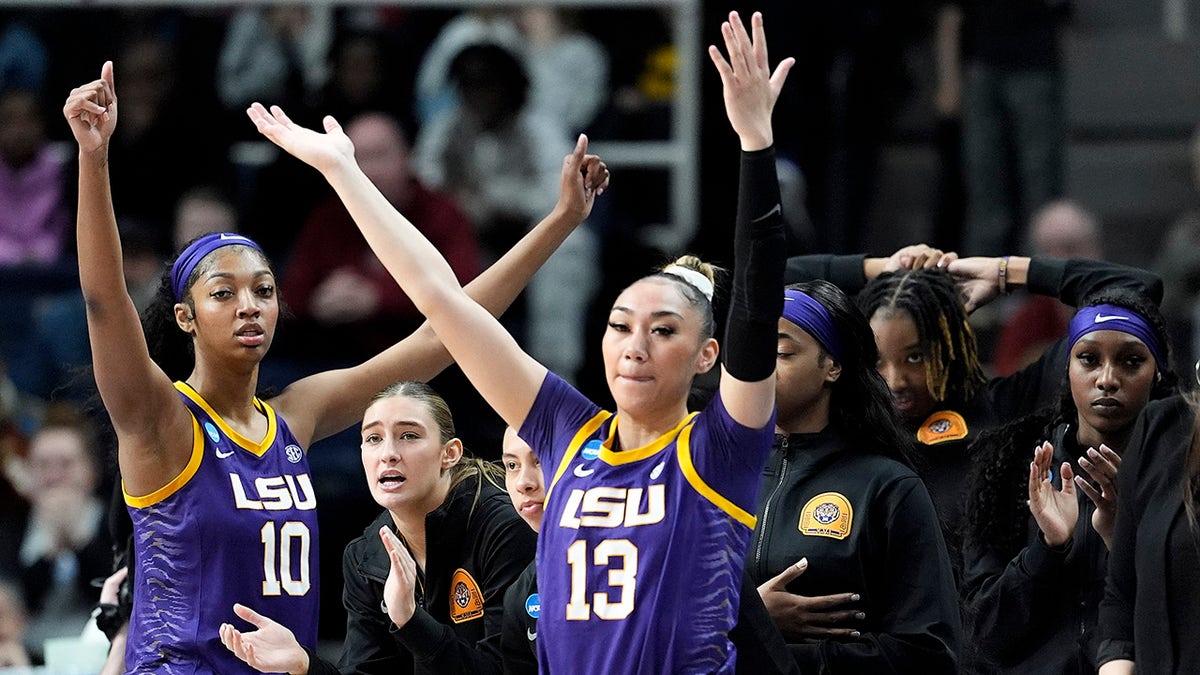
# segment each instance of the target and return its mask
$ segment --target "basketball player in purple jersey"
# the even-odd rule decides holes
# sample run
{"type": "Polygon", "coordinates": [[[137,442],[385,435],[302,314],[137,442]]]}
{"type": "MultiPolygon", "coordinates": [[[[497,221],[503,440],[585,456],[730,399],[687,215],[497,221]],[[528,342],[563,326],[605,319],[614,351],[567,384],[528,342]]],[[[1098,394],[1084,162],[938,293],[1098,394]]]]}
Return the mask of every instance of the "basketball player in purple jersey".
{"type": "MultiPolygon", "coordinates": [[[[322,373],[297,381],[268,402],[257,398],[258,368],[273,339],[279,312],[274,273],[257,244],[237,234],[211,234],[191,242],[174,263],[146,317],[147,340],[123,278],[121,252],[108,179],[108,148],[119,115],[111,62],[104,64],[100,78],[72,91],[63,109],[79,147],[78,241],[80,277],[86,308],[96,382],[118,438],[118,459],[128,508],[134,523],[135,554],[131,569],[135,594],[126,652],[126,671],[141,673],[227,673],[253,672],[219,642],[218,626],[235,621],[234,602],[250,603],[266,616],[285,618],[303,645],[315,647],[318,594],[316,503],[305,456],[310,444],[358,422],[371,397],[389,383],[406,379],[429,379],[452,361],[428,326],[358,367],[322,373]],[[194,354],[171,366],[149,348],[173,337],[194,354]]],[[[558,209],[471,286],[474,298],[491,311],[501,312],[586,214],[579,209],[558,209]]]]}
{"type": "Polygon", "coordinates": [[[771,111],[793,60],[787,59],[771,74],[760,14],[754,14],[752,39],[735,12],[721,28],[730,59],[709,47],[723,83],[726,109],[743,151],[735,252],[735,276],[719,392],[702,412],[689,414],[685,403],[693,378],[715,366],[719,348],[712,336],[712,268],[689,256],[625,289],[612,307],[603,346],[606,375],[618,411],[606,413],[525,353],[499,323],[462,292],[448,265],[423,236],[382,197],[354,162],[352,144],[332,117],[325,118],[323,134],[294,125],[278,107],[252,106],[248,113],[266,137],[319,170],[336,190],[379,257],[424,314],[484,399],[529,443],[547,474],[548,493],[537,556],[540,601],[538,655],[542,670],[570,672],[732,672],[736,656],[727,634],[734,623],[747,543],[753,526],[757,484],[772,438],[776,325],[781,310],[785,246],[774,163],[771,111]]]}

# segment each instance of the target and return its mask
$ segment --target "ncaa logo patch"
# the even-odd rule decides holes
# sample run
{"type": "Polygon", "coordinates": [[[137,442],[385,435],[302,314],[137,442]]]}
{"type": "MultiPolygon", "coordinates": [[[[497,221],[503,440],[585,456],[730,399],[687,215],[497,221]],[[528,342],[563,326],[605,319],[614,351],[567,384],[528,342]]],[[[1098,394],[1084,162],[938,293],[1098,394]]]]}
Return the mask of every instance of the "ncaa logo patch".
{"type": "Polygon", "coordinates": [[[801,533],[808,536],[821,536],[841,540],[846,538],[851,530],[853,519],[853,508],[845,496],[836,492],[826,492],[810,499],[802,509],[798,527],[801,533]]]}
{"type": "Polygon", "coordinates": [[[530,617],[538,620],[540,612],[540,599],[538,593],[534,593],[527,597],[525,604],[525,610],[530,617]]]}
{"type": "Polygon", "coordinates": [[[218,443],[220,440],[220,433],[213,423],[206,421],[204,425],[205,432],[213,443],[218,443]]]}
{"type": "Polygon", "coordinates": [[[303,458],[304,454],[301,448],[297,445],[293,444],[288,444],[285,449],[285,453],[288,461],[294,464],[300,462],[303,458]]]}
{"type": "Polygon", "coordinates": [[[453,574],[450,586],[450,617],[454,623],[460,623],[481,617],[484,612],[484,606],[482,594],[477,583],[465,569],[459,568],[453,574]]]}
{"type": "Polygon", "coordinates": [[[599,439],[593,439],[584,445],[580,453],[583,459],[590,461],[596,459],[600,454],[602,443],[599,439]]]}

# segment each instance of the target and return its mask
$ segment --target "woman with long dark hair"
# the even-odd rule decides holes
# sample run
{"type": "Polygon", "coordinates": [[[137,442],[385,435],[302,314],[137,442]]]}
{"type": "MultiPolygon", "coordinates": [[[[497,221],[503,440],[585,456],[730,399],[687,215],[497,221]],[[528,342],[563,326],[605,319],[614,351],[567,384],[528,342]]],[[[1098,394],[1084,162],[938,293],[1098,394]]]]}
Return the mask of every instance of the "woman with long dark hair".
{"type": "MultiPolygon", "coordinates": [[[[428,326],[359,366],[304,377],[267,401],[258,397],[259,367],[274,339],[281,307],[273,271],[261,248],[246,236],[214,233],[191,242],[173,262],[143,329],[122,275],[122,256],[108,175],[109,145],[119,117],[112,62],[107,62],[99,79],[72,90],[63,109],[79,147],[78,258],[96,383],[116,433],[123,491],[133,522],[134,555],[129,568],[134,596],[126,649],[128,670],[140,672],[246,672],[249,668],[220,644],[218,625],[233,618],[233,603],[250,602],[267,616],[288,619],[302,645],[316,647],[319,579],[316,504],[306,453],[311,444],[359,421],[373,394],[398,379],[430,379],[452,361],[428,326]]],[[[567,157],[558,208],[501,261],[472,284],[474,297],[496,313],[508,306],[538,268],[588,213],[580,168],[605,175],[600,161],[578,152],[567,157]]]]}
{"type": "Polygon", "coordinates": [[[1162,317],[1156,305],[1142,296],[1119,289],[1095,294],[1071,321],[1068,336],[1069,360],[1060,404],[984,433],[971,448],[975,464],[969,481],[965,538],[963,594],[976,665],[1016,673],[1094,672],[1097,643],[1095,629],[1113,535],[1117,499],[1116,478],[1137,417],[1149,401],[1172,395],[1176,379],[1169,366],[1170,349],[1162,317]]]}
{"type": "Polygon", "coordinates": [[[778,323],[776,440],[760,489],[758,519],[748,566],[767,607],[779,625],[802,672],[893,672],[954,673],[961,630],[953,573],[929,493],[907,462],[912,443],[901,424],[884,381],[875,368],[878,351],[867,319],[836,286],[820,280],[787,287],[783,314],[778,323]]]}

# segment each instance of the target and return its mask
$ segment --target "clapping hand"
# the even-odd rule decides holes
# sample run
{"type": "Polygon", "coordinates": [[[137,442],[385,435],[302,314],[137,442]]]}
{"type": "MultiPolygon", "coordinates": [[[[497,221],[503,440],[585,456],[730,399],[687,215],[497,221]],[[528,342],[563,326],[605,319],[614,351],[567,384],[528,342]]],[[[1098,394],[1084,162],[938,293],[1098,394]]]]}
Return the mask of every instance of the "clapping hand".
{"type": "Polygon", "coordinates": [[[1030,510],[1041,531],[1046,543],[1053,547],[1063,546],[1071,540],[1078,518],[1078,503],[1075,490],[1074,475],[1069,463],[1064,462],[1061,466],[1061,490],[1055,488],[1051,482],[1051,470],[1054,448],[1049,442],[1045,442],[1035,450],[1034,460],[1030,464],[1028,489],[1030,510]]]}

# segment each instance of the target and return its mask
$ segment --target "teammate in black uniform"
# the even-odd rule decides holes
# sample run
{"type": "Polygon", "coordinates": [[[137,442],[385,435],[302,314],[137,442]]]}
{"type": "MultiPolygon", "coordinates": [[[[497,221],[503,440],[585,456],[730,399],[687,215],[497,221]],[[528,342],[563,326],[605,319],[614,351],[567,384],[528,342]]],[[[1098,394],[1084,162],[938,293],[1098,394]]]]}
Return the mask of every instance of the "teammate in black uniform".
{"type": "Polygon", "coordinates": [[[969,483],[965,539],[963,593],[967,606],[969,644],[977,650],[971,657],[976,668],[1016,673],[1095,673],[1097,611],[1102,596],[1115,519],[1117,471],[1138,415],[1150,400],[1166,397],[1174,391],[1175,377],[1169,367],[1169,346],[1162,316],[1155,305],[1138,295],[1119,289],[1099,293],[1072,319],[1067,337],[1070,359],[1060,404],[982,434],[970,451],[975,464],[969,483]]]}
{"type": "Polygon", "coordinates": [[[802,672],[954,673],[961,627],[952,571],[929,494],[904,457],[912,444],[900,425],[884,381],[874,367],[878,355],[868,322],[839,288],[816,280],[788,288],[778,334],[776,442],[760,487],[758,522],[747,565],[768,608],[785,635],[802,672]]]}

